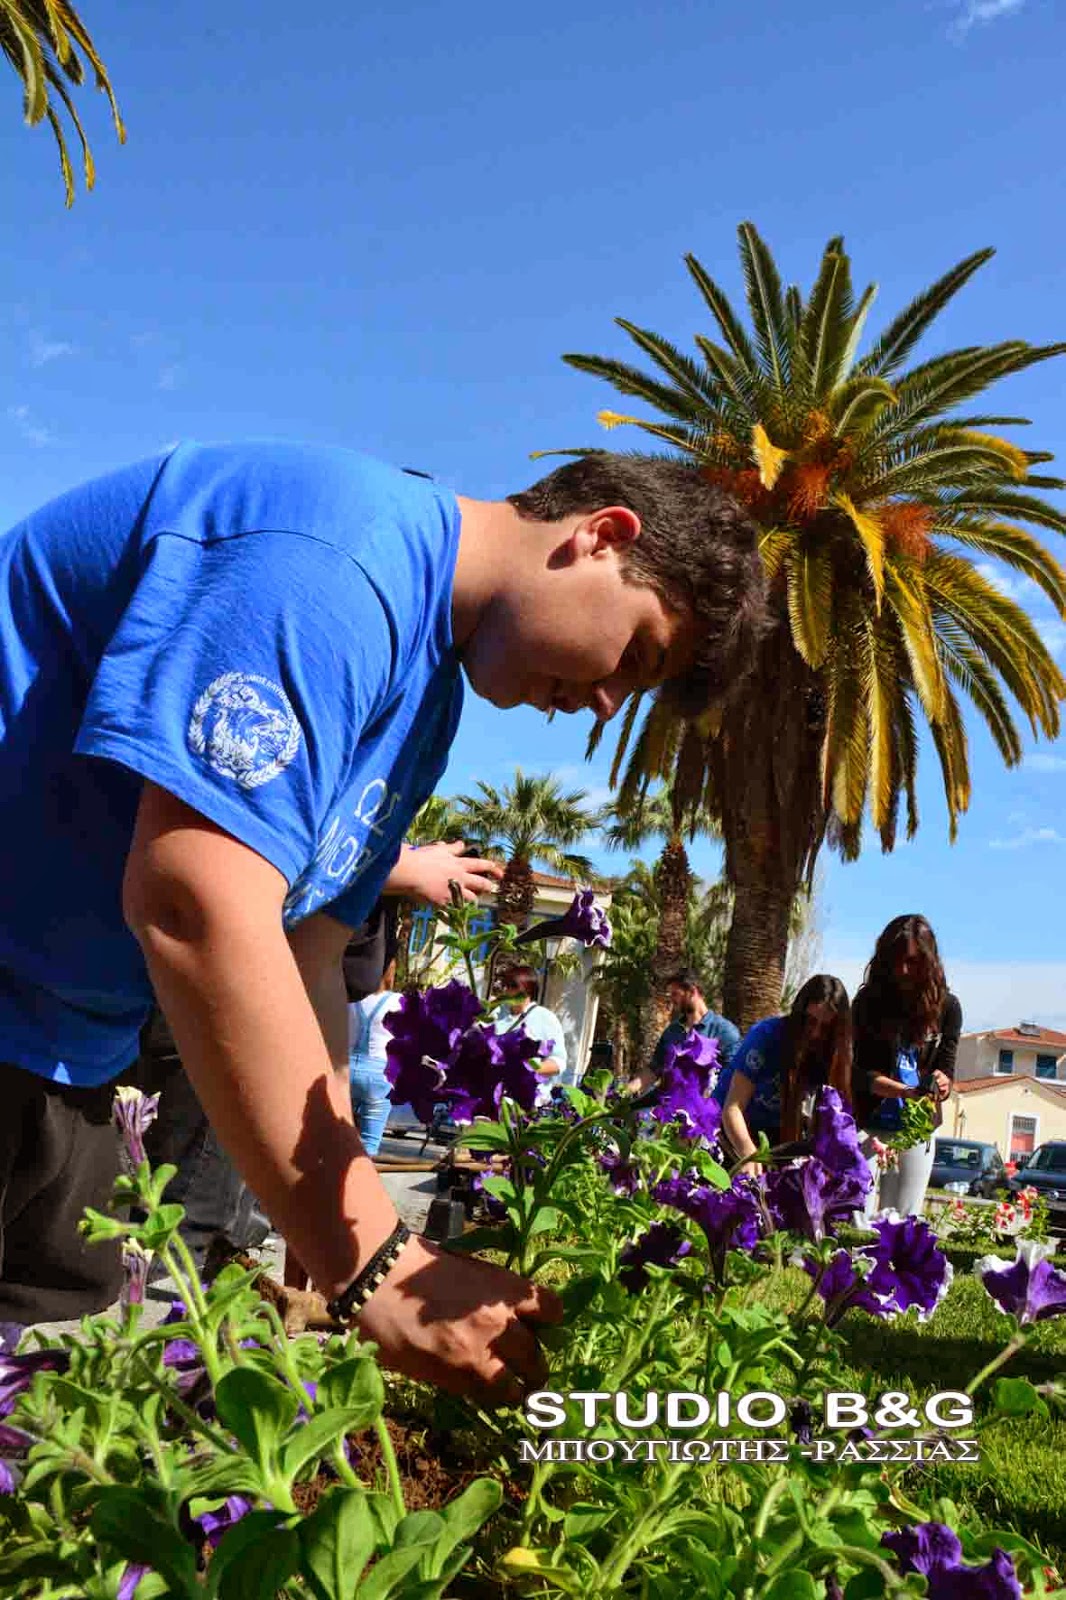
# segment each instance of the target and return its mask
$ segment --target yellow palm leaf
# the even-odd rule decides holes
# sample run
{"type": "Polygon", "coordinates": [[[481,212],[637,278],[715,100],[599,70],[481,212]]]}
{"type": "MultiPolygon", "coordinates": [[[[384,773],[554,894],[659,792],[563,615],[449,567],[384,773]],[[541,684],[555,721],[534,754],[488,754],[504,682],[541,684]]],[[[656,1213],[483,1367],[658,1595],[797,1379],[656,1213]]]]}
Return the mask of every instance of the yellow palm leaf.
{"type": "Polygon", "coordinates": [[[833,496],[833,502],[848,517],[857,533],[865,555],[867,567],[874,590],[875,610],[880,611],[884,590],[884,537],[881,525],[872,513],[860,510],[847,494],[841,492],[833,496]]]}
{"type": "Polygon", "coordinates": [[[752,452],[759,471],[761,485],[768,490],[772,490],[778,481],[785,462],[788,458],[788,452],[772,444],[766,431],[761,423],[756,423],[752,430],[752,452]]]}
{"type": "Polygon", "coordinates": [[[816,670],[824,664],[829,644],[832,615],[832,563],[827,549],[798,547],[787,562],[787,598],[793,643],[808,665],[816,670]]]}

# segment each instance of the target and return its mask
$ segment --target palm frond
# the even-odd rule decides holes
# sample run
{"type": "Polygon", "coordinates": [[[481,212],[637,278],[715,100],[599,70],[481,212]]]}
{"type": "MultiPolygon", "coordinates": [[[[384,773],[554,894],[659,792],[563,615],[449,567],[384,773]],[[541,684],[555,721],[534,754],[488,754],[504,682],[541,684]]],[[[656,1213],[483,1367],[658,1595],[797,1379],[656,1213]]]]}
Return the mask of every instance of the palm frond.
{"type": "Polygon", "coordinates": [[[891,322],[861,365],[861,370],[883,377],[896,370],[908,356],[926,330],[953,297],[965,284],[996,252],[988,247],[965,258],[919,295],[891,322]]]}

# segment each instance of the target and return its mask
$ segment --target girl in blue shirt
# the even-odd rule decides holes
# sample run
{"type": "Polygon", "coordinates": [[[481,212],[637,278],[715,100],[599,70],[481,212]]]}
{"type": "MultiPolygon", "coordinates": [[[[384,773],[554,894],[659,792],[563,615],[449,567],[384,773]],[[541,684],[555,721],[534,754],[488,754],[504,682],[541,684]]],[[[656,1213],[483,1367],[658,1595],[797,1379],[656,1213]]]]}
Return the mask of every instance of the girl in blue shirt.
{"type": "MultiPolygon", "coordinates": [[[[948,988],[935,936],[926,918],[910,913],[893,919],[881,933],[853,1006],[859,1123],[868,1133],[884,1138],[900,1129],[904,1100],[928,1096],[934,1103],[939,1123],[942,1103],[951,1092],[962,1021],[961,1004],[948,988]]],[[[891,1207],[903,1215],[920,1215],[933,1160],[935,1141],[931,1139],[899,1153],[896,1165],[883,1172],[871,1161],[875,1179],[866,1214],[891,1207]]]]}
{"type": "Polygon", "coordinates": [[[772,1146],[801,1139],[813,1091],[827,1084],[837,1089],[847,1104],[851,1098],[851,1032],[849,999],[840,979],[823,974],[810,978],[799,991],[788,1015],[766,1018],[748,1030],[729,1066],[720,1073],[713,1096],[723,1106],[722,1133],[736,1160],[755,1154],[758,1136],[764,1132],[772,1146]]]}

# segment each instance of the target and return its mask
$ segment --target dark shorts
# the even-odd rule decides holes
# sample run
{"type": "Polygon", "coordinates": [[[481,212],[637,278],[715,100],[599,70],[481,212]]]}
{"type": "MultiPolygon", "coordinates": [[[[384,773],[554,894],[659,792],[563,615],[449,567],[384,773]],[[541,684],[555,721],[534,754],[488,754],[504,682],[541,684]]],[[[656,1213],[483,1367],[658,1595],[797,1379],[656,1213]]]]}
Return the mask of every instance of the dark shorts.
{"type": "Polygon", "coordinates": [[[106,1211],[120,1163],[119,1137],[110,1118],[115,1084],[80,1089],[56,1084],[25,1069],[0,1062],[0,1321],[30,1323],[71,1319],[107,1308],[118,1296],[123,1281],[119,1246],[115,1243],[88,1245],[76,1228],[86,1206],[106,1211]]]}

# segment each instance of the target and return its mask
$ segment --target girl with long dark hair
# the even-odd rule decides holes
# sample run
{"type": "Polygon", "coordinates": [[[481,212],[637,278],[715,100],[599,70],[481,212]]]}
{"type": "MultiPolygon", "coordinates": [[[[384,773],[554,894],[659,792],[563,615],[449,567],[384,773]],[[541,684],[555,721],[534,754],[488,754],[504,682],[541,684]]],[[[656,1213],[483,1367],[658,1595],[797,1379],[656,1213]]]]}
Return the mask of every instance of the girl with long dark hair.
{"type": "MultiPolygon", "coordinates": [[[[933,1102],[937,1125],[942,1115],[941,1105],[951,1092],[962,1021],[961,1004],[948,987],[934,932],[924,916],[908,914],[895,917],[882,931],[853,1004],[857,1122],[868,1134],[883,1139],[900,1129],[904,1102],[926,1096],[933,1102]]],[[[898,1153],[898,1164],[881,1172],[871,1160],[875,1181],[867,1211],[891,1208],[903,1215],[920,1215],[933,1161],[933,1138],[898,1153]]]]}
{"type": "Polygon", "coordinates": [[[849,1103],[851,1098],[851,1023],[848,996],[843,984],[833,976],[819,973],[801,987],[788,1014],[768,1018],[754,1025],[743,1038],[728,1067],[720,1073],[713,1095],[723,1107],[722,1131],[737,1161],[755,1153],[757,1136],[764,1132],[772,1146],[802,1139],[815,1090],[829,1084],[849,1103]]]}

